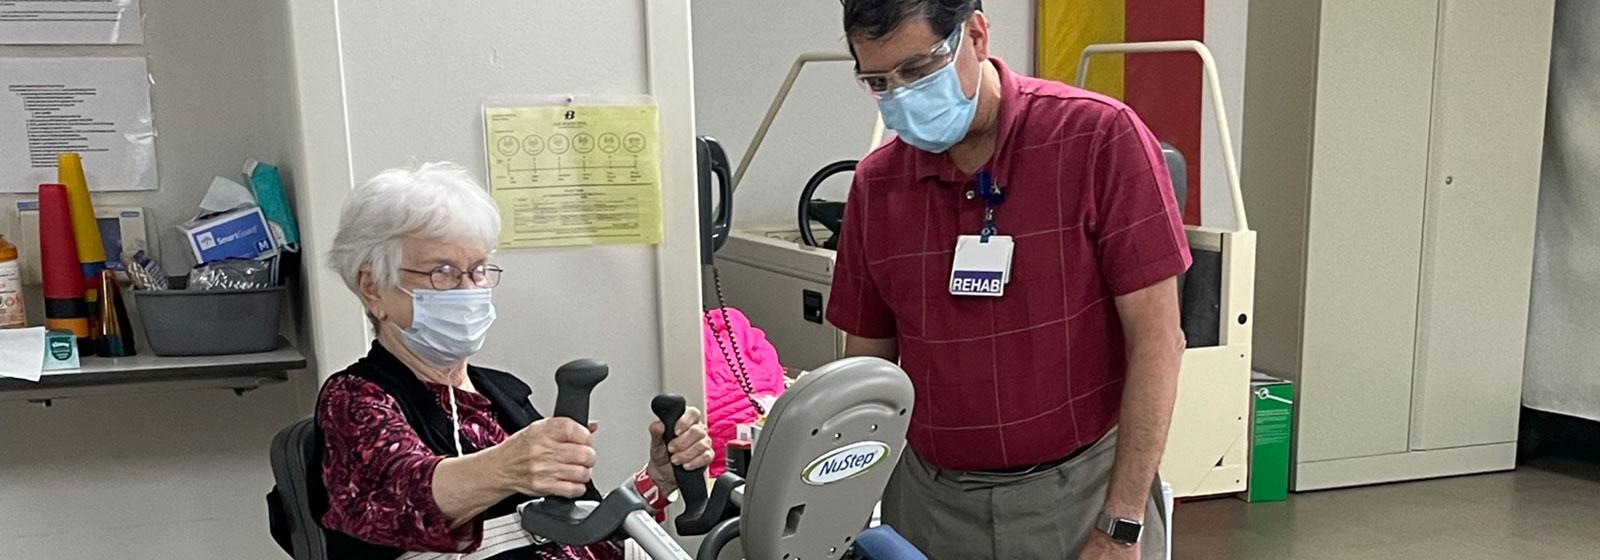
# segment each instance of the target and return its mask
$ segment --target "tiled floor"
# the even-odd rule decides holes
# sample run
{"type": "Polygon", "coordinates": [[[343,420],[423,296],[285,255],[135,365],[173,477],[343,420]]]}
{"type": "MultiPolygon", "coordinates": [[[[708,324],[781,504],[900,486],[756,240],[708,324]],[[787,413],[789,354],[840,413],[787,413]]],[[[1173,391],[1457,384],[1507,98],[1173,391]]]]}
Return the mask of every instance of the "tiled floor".
{"type": "Polygon", "coordinates": [[[1249,504],[1230,498],[1184,503],[1175,508],[1174,560],[1249,558],[1278,559],[1600,559],[1600,463],[1582,459],[1542,457],[1521,466],[1513,472],[1290,495],[1288,502],[1249,504]]]}

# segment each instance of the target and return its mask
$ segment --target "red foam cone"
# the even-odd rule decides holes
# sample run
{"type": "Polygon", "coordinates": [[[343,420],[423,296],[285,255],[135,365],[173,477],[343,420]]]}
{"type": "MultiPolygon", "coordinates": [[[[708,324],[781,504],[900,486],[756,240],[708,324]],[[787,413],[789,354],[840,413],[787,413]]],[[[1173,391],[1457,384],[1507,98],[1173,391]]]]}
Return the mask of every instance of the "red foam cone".
{"type": "Polygon", "coordinates": [[[46,298],[59,299],[83,298],[85,294],[84,278],[76,247],[66,188],[60,184],[40,184],[39,192],[40,247],[44,294],[46,298]]]}

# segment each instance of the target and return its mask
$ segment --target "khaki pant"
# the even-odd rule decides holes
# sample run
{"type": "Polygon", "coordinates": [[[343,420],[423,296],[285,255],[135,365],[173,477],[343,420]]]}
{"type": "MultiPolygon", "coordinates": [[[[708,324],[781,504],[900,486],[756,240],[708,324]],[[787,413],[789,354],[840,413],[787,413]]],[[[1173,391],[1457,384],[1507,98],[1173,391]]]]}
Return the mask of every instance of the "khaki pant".
{"type": "MultiPolygon", "coordinates": [[[[1094,530],[1098,515],[1102,511],[1114,460],[1117,435],[1115,428],[1079,456],[1053,469],[1018,475],[998,475],[944,470],[927,463],[908,450],[896,468],[886,490],[882,506],[883,521],[897,530],[931,559],[1058,560],[1075,558],[1094,530]]],[[[1159,493],[1155,493],[1146,508],[1145,527],[1140,543],[1142,560],[1159,560],[1165,557],[1165,523],[1158,511],[1159,493]]]]}

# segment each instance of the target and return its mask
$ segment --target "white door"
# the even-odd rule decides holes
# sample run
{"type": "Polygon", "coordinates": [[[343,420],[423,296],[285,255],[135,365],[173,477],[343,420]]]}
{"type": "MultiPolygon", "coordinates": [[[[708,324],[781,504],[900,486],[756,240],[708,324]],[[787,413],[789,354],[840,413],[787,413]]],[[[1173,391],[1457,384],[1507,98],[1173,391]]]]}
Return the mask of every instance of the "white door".
{"type": "Polygon", "coordinates": [[[1414,451],[1516,441],[1527,321],[1554,1],[1484,2],[1477,0],[1442,0],[1440,11],[1429,178],[1427,192],[1410,445],[1414,451]]]}
{"type": "Polygon", "coordinates": [[[1430,2],[1323,2],[1321,15],[1311,196],[1307,239],[1302,373],[1298,391],[1296,462],[1302,463],[1401,453],[1408,449],[1423,205],[1426,174],[1437,5],[1430,2]]]}

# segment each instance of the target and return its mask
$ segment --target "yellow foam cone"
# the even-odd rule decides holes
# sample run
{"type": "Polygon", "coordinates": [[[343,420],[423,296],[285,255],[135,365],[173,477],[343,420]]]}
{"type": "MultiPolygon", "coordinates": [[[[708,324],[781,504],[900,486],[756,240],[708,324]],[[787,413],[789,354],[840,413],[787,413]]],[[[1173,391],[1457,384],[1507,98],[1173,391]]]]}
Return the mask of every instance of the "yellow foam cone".
{"type": "Polygon", "coordinates": [[[66,186],[73,231],[78,253],[78,258],[87,281],[86,299],[91,303],[97,300],[100,271],[104,268],[106,257],[80,156],[73,152],[58,153],[58,181],[66,186]]]}

